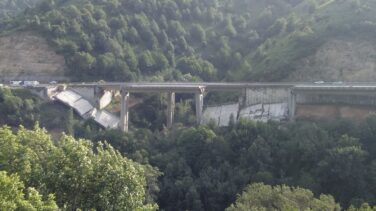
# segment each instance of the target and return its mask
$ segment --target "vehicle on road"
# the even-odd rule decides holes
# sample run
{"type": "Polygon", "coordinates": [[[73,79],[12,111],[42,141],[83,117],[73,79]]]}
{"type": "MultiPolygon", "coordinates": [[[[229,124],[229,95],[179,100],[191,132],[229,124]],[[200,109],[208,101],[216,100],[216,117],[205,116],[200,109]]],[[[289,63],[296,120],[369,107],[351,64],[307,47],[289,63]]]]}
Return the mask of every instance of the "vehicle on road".
{"type": "Polygon", "coordinates": [[[315,81],[314,84],[324,84],[326,82],[322,81],[315,81]]]}
{"type": "Polygon", "coordinates": [[[31,87],[36,86],[40,84],[38,81],[23,81],[22,85],[25,87],[31,87]]]}
{"type": "Polygon", "coordinates": [[[23,81],[10,81],[10,86],[21,86],[22,82],[23,81]]]}

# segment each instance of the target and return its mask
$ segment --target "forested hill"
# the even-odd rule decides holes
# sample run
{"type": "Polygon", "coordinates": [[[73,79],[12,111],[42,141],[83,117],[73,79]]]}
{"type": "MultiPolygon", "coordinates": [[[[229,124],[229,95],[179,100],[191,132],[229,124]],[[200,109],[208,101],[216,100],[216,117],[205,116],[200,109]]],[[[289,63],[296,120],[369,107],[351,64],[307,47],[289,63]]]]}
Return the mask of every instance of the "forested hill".
{"type": "Polygon", "coordinates": [[[33,7],[39,0],[0,0],[0,19],[7,19],[12,17],[22,12],[26,9],[29,9],[33,7]]]}
{"type": "MultiPolygon", "coordinates": [[[[130,81],[140,80],[169,81],[173,80],[186,81],[202,80],[209,81],[217,81],[221,80],[234,81],[286,80],[296,69],[302,59],[315,53],[320,46],[333,37],[346,36],[361,36],[366,37],[376,29],[374,13],[376,9],[374,1],[370,0],[235,0],[114,0],[105,1],[100,0],[43,0],[35,9],[27,11],[13,21],[3,22],[1,26],[3,32],[16,28],[35,30],[47,38],[59,53],[63,54],[70,70],[68,74],[74,80],[96,80],[100,79],[130,81]]],[[[372,41],[372,36],[367,37],[372,41]]]]}

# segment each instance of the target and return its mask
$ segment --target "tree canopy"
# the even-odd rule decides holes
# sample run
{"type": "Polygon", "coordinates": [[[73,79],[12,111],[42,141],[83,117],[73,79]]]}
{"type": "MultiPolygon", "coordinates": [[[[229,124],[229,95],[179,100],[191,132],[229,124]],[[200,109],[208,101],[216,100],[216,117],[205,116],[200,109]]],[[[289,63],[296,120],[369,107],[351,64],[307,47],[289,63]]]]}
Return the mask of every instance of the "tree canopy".
{"type": "Polygon", "coordinates": [[[7,210],[11,211],[16,210],[33,210],[54,211],[58,209],[56,203],[52,194],[48,195],[47,199],[48,200],[44,201],[41,195],[35,189],[30,187],[26,189],[23,183],[18,176],[13,174],[8,176],[5,171],[0,171],[0,210],[7,210]]]}
{"type": "MultiPolygon", "coordinates": [[[[33,187],[41,193],[45,197],[52,192],[56,197],[56,202],[59,207],[65,207],[70,210],[82,209],[85,210],[93,209],[100,210],[154,210],[158,207],[152,203],[146,203],[146,168],[124,157],[112,147],[106,143],[99,143],[94,147],[92,143],[86,140],[76,140],[72,137],[64,135],[57,143],[53,141],[46,131],[36,126],[35,130],[28,130],[21,127],[15,134],[7,127],[0,128],[0,170],[6,171],[12,174],[18,174],[20,179],[24,183],[26,187],[33,187]]],[[[34,189],[30,189],[29,195],[30,200],[41,198],[34,189]]],[[[24,187],[18,180],[18,177],[11,177],[17,186],[15,192],[24,187]]],[[[46,205],[53,206],[50,195],[46,205]]]]}
{"type": "Polygon", "coordinates": [[[341,210],[339,205],[335,202],[333,197],[329,195],[321,194],[319,198],[315,198],[313,193],[309,190],[301,188],[292,188],[284,185],[271,187],[272,186],[261,183],[256,183],[246,187],[245,191],[240,195],[238,197],[235,203],[225,210],[228,211],[237,211],[260,210],[328,210],[337,211],[341,210]]]}

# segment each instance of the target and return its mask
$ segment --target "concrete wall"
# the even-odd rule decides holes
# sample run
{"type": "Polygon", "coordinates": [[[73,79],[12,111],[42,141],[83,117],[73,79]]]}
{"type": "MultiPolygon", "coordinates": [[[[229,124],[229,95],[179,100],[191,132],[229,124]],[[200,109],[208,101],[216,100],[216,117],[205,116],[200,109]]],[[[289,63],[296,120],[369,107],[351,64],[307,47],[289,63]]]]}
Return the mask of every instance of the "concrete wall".
{"type": "Polygon", "coordinates": [[[202,124],[207,124],[211,122],[212,121],[214,121],[217,126],[228,126],[232,115],[236,123],[237,119],[237,118],[239,110],[239,104],[230,104],[228,105],[224,105],[207,107],[204,111],[203,115],[202,124]]]}
{"type": "Polygon", "coordinates": [[[268,120],[279,121],[284,121],[288,120],[288,103],[277,103],[275,104],[259,104],[246,107],[240,110],[239,117],[239,118],[243,118],[250,119],[258,121],[267,122],[268,120]]]}
{"type": "Polygon", "coordinates": [[[290,88],[276,87],[266,87],[264,88],[257,88],[247,89],[246,92],[245,106],[249,106],[259,104],[265,104],[284,103],[288,103],[291,90],[290,88]]]}

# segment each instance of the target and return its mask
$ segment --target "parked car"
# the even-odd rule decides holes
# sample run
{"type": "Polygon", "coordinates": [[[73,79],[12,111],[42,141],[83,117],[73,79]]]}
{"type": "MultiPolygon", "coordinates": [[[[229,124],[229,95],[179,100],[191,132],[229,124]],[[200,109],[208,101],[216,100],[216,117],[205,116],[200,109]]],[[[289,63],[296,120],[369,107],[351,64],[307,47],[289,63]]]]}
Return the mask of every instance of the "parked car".
{"type": "Polygon", "coordinates": [[[41,84],[37,81],[24,81],[23,84],[24,87],[31,87],[41,84]]]}
{"type": "Polygon", "coordinates": [[[314,82],[314,84],[324,84],[326,82],[322,81],[318,81],[314,82]]]}
{"type": "Polygon", "coordinates": [[[50,81],[49,84],[57,84],[57,81],[50,81]]]}
{"type": "Polygon", "coordinates": [[[13,86],[20,86],[22,83],[22,81],[10,81],[10,85],[13,86]]]}

